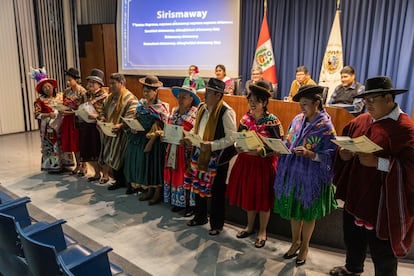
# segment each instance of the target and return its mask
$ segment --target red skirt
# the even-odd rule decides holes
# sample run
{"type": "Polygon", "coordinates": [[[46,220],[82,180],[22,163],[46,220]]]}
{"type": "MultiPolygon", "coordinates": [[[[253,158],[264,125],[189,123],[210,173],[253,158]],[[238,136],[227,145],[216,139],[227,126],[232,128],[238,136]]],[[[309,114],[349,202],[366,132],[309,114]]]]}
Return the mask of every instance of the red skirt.
{"type": "Polygon", "coordinates": [[[277,161],[277,157],[268,157],[264,158],[242,153],[238,155],[230,175],[226,193],[230,204],[239,206],[246,211],[269,211],[273,206],[275,196],[273,187],[276,171],[277,161]]]}
{"type": "Polygon", "coordinates": [[[75,126],[75,116],[73,115],[64,115],[63,118],[61,128],[61,135],[62,151],[65,152],[79,152],[79,132],[77,128],[75,126]]]}

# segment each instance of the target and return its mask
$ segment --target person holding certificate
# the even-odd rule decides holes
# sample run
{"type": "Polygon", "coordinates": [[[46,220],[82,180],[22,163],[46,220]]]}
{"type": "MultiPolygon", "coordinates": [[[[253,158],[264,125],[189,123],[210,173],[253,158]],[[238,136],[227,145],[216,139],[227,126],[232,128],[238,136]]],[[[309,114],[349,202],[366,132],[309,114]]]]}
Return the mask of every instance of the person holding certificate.
{"type": "MultiPolygon", "coordinates": [[[[196,203],[194,218],[188,221],[187,225],[192,226],[205,225],[208,221],[207,199],[211,197],[210,224],[209,235],[218,235],[222,230],[224,225],[225,203],[226,179],[229,166],[229,160],[237,153],[233,145],[232,133],[236,130],[236,116],[234,110],[222,100],[225,93],[225,83],[219,79],[211,78],[207,85],[205,95],[205,102],[200,105],[196,115],[196,120],[192,133],[202,138],[200,145],[194,147],[194,152],[192,156],[190,169],[185,175],[185,185],[191,185],[194,190],[196,203]]],[[[187,146],[191,146],[191,141],[188,139],[184,139],[187,146]]]]}
{"type": "MultiPolygon", "coordinates": [[[[274,196],[273,185],[276,172],[277,160],[276,155],[271,153],[269,148],[260,147],[252,151],[239,153],[231,172],[227,189],[227,195],[230,204],[237,205],[246,210],[248,222],[246,228],[237,234],[237,238],[245,238],[254,233],[254,224],[256,215],[259,214],[260,227],[254,247],[260,248],[264,246],[267,238],[266,230],[270,215],[270,210],[273,205],[274,196]]],[[[250,110],[241,118],[238,130],[239,132],[246,131],[255,131],[260,136],[282,139],[284,132],[280,120],[274,115],[267,111],[267,106],[272,94],[265,83],[259,81],[255,84],[251,84],[249,87],[250,92],[247,97],[250,110]]]]}
{"type": "Polygon", "coordinates": [[[150,75],[138,80],[143,86],[143,98],[139,100],[136,110],[135,118],[141,125],[143,130],[139,131],[131,128],[127,129],[128,140],[125,155],[125,164],[124,171],[128,187],[127,194],[132,193],[139,188],[144,189],[139,198],[140,201],[144,201],[149,200],[149,206],[158,203],[161,199],[161,189],[163,185],[163,173],[165,153],[165,146],[160,142],[160,137],[163,133],[163,128],[168,116],[169,108],[168,104],[158,99],[158,88],[164,84],[155,76],[150,75]]]}
{"type": "MultiPolygon", "coordinates": [[[[191,187],[185,190],[184,183],[184,174],[190,162],[191,156],[191,150],[183,146],[176,143],[168,143],[165,159],[164,176],[164,202],[172,205],[172,211],[177,212],[182,209],[186,209],[185,216],[191,216],[192,214],[191,206],[194,206],[194,194],[191,189],[191,187]]],[[[180,126],[184,131],[189,131],[193,128],[195,121],[195,113],[200,102],[200,100],[195,91],[195,89],[189,86],[184,86],[182,87],[173,87],[172,91],[174,95],[178,100],[178,106],[173,108],[168,120],[168,124],[164,130],[164,142],[168,142],[170,138],[182,139],[182,131],[180,137],[168,137],[167,126],[180,126]]]]}
{"type": "Polygon", "coordinates": [[[97,128],[96,119],[102,110],[104,101],[107,97],[109,95],[102,90],[104,74],[100,69],[92,69],[90,76],[87,77],[88,83],[87,85],[88,91],[86,95],[86,102],[80,106],[78,110],[82,109],[82,105],[88,104],[93,106],[94,113],[88,113],[86,118],[94,120],[91,122],[87,122],[83,120],[80,120],[79,125],[79,140],[80,162],[88,162],[94,170],[94,175],[88,178],[88,181],[92,181],[99,180],[99,183],[103,184],[109,181],[109,170],[103,165],[99,167],[98,162],[101,146],[100,135],[97,128]],[[103,174],[101,178],[101,167],[103,174]]]}
{"type": "Polygon", "coordinates": [[[112,125],[112,133],[115,135],[105,135],[100,128],[102,140],[101,149],[99,159],[99,163],[104,164],[112,169],[112,174],[116,182],[109,186],[108,185],[108,190],[114,190],[126,186],[124,173],[123,172],[125,146],[126,148],[127,137],[124,133],[124,126],[121,117],[128,118],[133,118],[137,104],[137,98],[125,87],[126,81],[125,76],[117,72],[110,75],[110,87],[111,93],[104,102],[103,108],[98,117],[98,120],[103,123],[107,123],[112,125]]]}
{"type": "Polygon", "coordinates": [[[368,112],[360,115],[343,128],[343,134],[352,138],[364,135],[383,149],[372,153],[353,152],[340,147],[337,153],[334,165],[334,183],[337,188],[335,197],[345,202],[343,212],[343,224],[344,240],[346,248],[346,258],[345,265],[335,267],[330,271],[330,275],[359,275],[363,273],[365,260],[368,246],[373,261],[376,275],[397,275],[398,258],[406,256],[410,251],[414,237],[414,124],[411,118],[403,112],[395,101],[395,95],[407,92],[407,89],[394,89],[390,77],[380,76],[366,79],[365,91],[357,95],[365,105],[368,112]]]}
{"type": "Polygon", "coordinates": [[[292,154],[283,155],[279,158],[274,187],[276,196],[273,210],[283,218],[290,220],[291,225],[292,243],[290,248],[282,257],[286,259],[291,259],[297,256],[296,261],[296,266],[300,266],[305,264],[309,249],[309,244],[315,225],[315,220],[325,216],[338,207],[334,197],[333,174],[332,165],[336,146],[331,140],[335,138],[335,130],[330,118],[322,106],[322,99],[323,87],[312,85],[307,85],[300,88],[297,94],[293,97],[294,101],[299,102],[302,113],[296,115],[290,124],[286,136],[286,143],[292,154]]]}

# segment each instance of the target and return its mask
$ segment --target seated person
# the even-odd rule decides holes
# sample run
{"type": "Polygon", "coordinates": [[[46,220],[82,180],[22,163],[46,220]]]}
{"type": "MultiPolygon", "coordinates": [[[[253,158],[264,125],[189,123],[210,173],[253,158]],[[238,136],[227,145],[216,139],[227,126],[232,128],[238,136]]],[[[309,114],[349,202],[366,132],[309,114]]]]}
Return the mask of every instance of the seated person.
{"type": "Polygon", "coordinates": [[[226,69],[224,65],[220,64],[218,64],[215,68],[215,70],[216,78],[225,83],[225,90],[224,90],[226,94],[234,95],[234,89],[235,85],[233,80],[230,77],[226,76],[226,69]]]}
{"type": "Polygon", "coordinates": [[[199,76],[199,70],[197,66],[195,65],[191,65],[189,66],[189,70],[188,72],[189,76],[184,79],[183,86],[188,86],[193,88],[196,90],[204,89],[205,88],[205,84],[204,79],[199,76]]]}
{"type": "Polygon", "coordinates": [[[361,98],[353,98],[357,95],[364,92],[365,88],[363,84],[355,81],[355,69],[351,66],[345,66],[341,71],[341,84],[336,87],[327,105],[344,104],[349,105],[353,105],[352,113],[360,113],[363,111],[364,105],[361,98]]]}
{"type": "Polygon", "coordinates": [[[309,85],[316,85],[315,81],[311,79],[309,71],[307,67],[305,66],[300,66],[296,68],[296,79],[292,81],[292,82],[288,98],[290,102],[291,100],[292,102],[292,98],[296,95],[298,91],[302,86],[309,85]]]}
{"type": "Polygon", "coordinates": [[[265,83],[269,88],[269,90],[272,94],[272,98],[274,98],[276,97],[276,93],[274,92],[272,83],[270,81],[263,79],[263,71],[261,67],[259,66],[255,67],[253,67],[251,71],[251,80],[246,81],[245,85],[245,89],[243,90],[242,95],[248,95],[250,92],[249,86],[252,84],[255,84],[259,81],[261,81],[265,83]]]}

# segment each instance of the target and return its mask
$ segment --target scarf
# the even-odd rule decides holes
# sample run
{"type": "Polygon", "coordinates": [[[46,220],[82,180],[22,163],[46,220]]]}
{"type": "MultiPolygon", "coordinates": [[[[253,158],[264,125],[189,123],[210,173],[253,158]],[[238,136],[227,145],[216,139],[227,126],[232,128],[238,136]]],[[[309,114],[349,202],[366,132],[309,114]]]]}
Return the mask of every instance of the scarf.
{"type": "MultiPolygon", "coordinates": [[[[123,101],[125,93],[126,95],[127,90],[124,86],[121,90],[120,94],[119,94],[115,109],[109,117],[108,123],[109,122],[113,122],[111,123],[117,124],[119,121],[123,106],[123,101]]],[[[115,97],[112,93],[108,98],[107,103],[110,103],[113,99],[115,97]]],[[[105,113],[108,114],[109,105],[107,104],[105,107],[105,113]]]]}
{"type": "MultiPolygon", "coordinates": [[[[207,122],[206,127],[204,131],[203,138],[202,136],[203,141],[212,141],[214,140],[217,123],[220,112],[224,102],[222,98],[211,112],[207,122]]],[[[196,122],[194,128],[194,133],[198,135],[199,127],[199,122],[200,122],[206,108],[205,104],[200,107],[196,117],[196,122]]]]}

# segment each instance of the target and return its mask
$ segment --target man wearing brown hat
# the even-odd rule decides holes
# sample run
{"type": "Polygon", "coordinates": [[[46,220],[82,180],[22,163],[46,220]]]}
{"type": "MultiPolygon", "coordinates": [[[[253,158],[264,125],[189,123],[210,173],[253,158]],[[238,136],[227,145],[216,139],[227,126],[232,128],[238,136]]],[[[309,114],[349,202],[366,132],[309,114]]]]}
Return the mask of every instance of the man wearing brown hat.
{"type": "Polygon", "coordinates": [[[218,235],[223,228],[224,222],[226,181],[229,161],[236,153],[231,136],[233,132],[237,130],[236,125],[236,118],[234,110],[222,100],[225,93],[225,83],[217,79],[211,78],[206,87],[205,98],[205,102],[200,105],[196,117],[196,121],[192,131],[200,136],[202,140],[200,147],[196,147],[192,158],[191,173],[186,178],[191,178],[191,183],[196,196],[195,217],[186,224],[192,226],[202,225],[207,223],[207,198],[211,198],[210,223],[211,228],[209,232],[210,235],[218,235]]]}
{"type": "Polygon", "coordinates": [[[414,125],[407,114],[403,113],[394,99],[396,94],[405,93],[407,89],[394,89],[389,77],[380,76],[372,78],[366,80],[364,92],[355,97],[362,98],[368,112],[360,115],[350,122],[343,130],[343,136],[358,137],[364,135],[383,149],[373,153],[350,152],[342,148],[338,149],[334,167],[334,183],[337,187],[336,198],[344,200],[343,221],[344,240],[347,249],[345,266],[335,267],[330,271],[330,275],[359,275],[363,272],[363,268],[367,247],[369,247],[375,270],[375,275],[397,275],[398,257],[403,257],[408,254],[414,238],[414,125]]]}
{"type": "Polygon", "coordinates": [[[109,186],[107,190],[114,190],[126,186],[124,173],[123,172],[123,166],[124,154],[127,140],[127,136],[123,133],[123,123],[121,117],[128,118],[133,118],[135,113],[136,108],[138,101],[136,97],[125,87],[126,81],[125,77],[121,74],[117,73],[113,73],[110,77],[110,86],[111,94],[104,103],[103,109],[98,118],[100,121],[113,123],[112,131],[117,137],[103,136],[100,158],[100,162],[112,168],[113,174],[116,181],[113,185],[109,186]]]}

